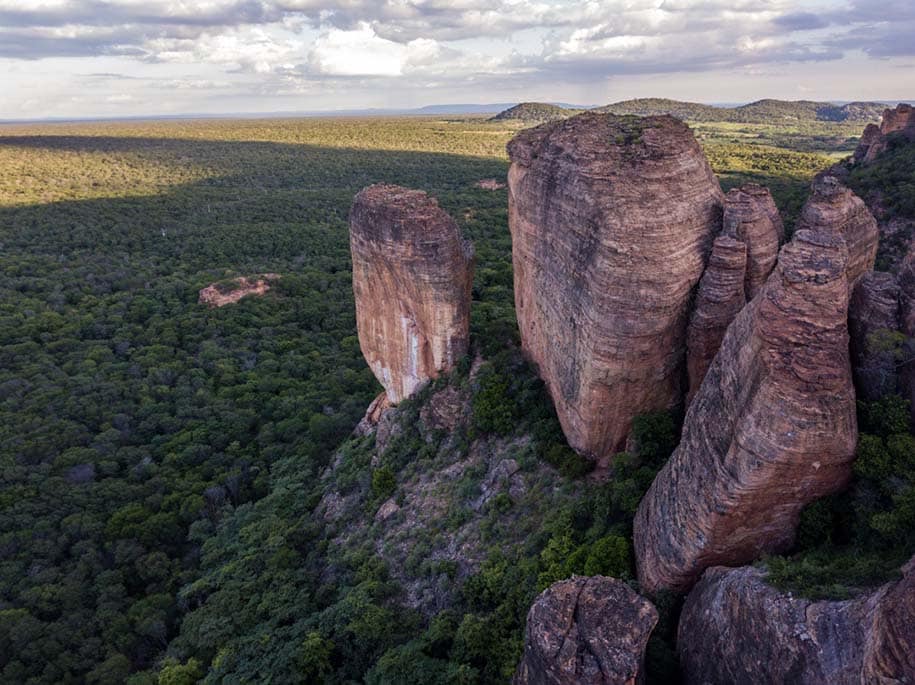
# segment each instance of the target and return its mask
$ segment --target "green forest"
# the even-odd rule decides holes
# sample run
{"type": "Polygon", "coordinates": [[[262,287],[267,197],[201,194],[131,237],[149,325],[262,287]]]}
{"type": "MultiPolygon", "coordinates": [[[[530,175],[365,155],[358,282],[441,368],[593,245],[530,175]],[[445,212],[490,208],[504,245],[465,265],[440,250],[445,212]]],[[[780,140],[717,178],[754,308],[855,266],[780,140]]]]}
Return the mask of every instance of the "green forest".
{"type": "MultiPolygon", "coordinates": [[[[631,520],[639,499],[677,442],[679,416],[641,416],[635,428],[639,454],[619,456],[612,481],[598,486],[582,479],[589,466],[567,448],[542,385],[520,357],[514,313],[506,191],[480,188],[477,181],[506,175],[505,144],[518,129],[504,122],[416,117],[0,125],[0,577],[0,683],[188,684],[193,683],[504,683],[520,656],[525,615],[538,590],[573,573],[606,573],[632,579],[631,520]],[[363,186],[383,180],[431,192],[475,243],[477,258],[471,322],[472,348],[484,361],[472,381],[467,360],[429,391],[452,387],[471,396],[472,418],[448,450],[465,454],[476,441],[526,446],[516,459],[530,473],[549,473],[551,499],[527,512],[540,526],[525,537],[504,543],[513,503],[496,497],[477,515],[489,552],[477,571],[459,584],[453,604],[430,616],[407,606],[396,575],[371,545],[334,546],[316,516],[332,466],[335,487],[354,493],[367,518],[419,468],[444,457],[443,435],[428,439],[415,427],[423,396],[401,406],[403,430],[373,466],[373,441],[351,433],[380,388],[362,358],[356,334],[347,223],[351,199],[363,186]],[[216,309],[198,303],[199,289],[230,277],[279,273],[270,293],[216,309]]],[[[893,574],[902,554],[915,549],[915,452],[900,399],[892,396],[860,408],[863,436],[853,492],[819,503],[805,513],[797,555],[768,561],[778,583],[819,596],[845,596],[893,574]]],[[[791,126],[731,122],[697,124],[696,132],[724,188],[752,180],[771,186],[790,232],[813,175],[851,153],[861,124],[808,121],[791,126]]],[[[657,601],[662,618],[649,647],[649,674],[654,682],[673,682],[677,602],[672,596],[657,601]]],[[[913,213],[911,173],[891,200],[893,211],[913,213]]],[[[430,566],[417,554],[414,573],[454,579],[454,568],[430,566]]],[[[472,476],[455,486],[455,501],[471,500],[480,488],[472,476]]],[[[892,171],[876,169],[853,180],[864,192],[892,171]]],[[[466,524],[459,510],[442,531],[466,524]]]]}

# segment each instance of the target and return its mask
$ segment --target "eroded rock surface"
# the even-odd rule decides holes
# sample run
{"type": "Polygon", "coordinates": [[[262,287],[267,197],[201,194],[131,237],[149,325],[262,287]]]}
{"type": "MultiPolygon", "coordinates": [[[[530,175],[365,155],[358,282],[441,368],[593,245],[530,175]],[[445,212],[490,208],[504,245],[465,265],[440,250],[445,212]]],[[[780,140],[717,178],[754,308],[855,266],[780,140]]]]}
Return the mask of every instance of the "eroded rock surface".
{"type": "Polygon", "coordinates": [[[899,311],[899,286],[895,275],[885,272],[868,272],[859,281],[853,291],[849,307],[849,327],[854,378],[859,399],[873,401],[897,389],[898,375],[895,348],[890,338],[900,330],[899,311]]]}
{"type": "Polygon", "coordinates": [[[688,597],[682,611],[678,632],[678,652],[686,685],[782,684],[813,685],[885,685],[915,682],[915,573],[910,561],[902,580],[885,585],[871,594],[849,601],[810,601],[781,592],[766,583],[764,571],[751,567],[732,569],[717,567],[708,569],[688,597]]]}
{"type": "Polygon", "coordinates": [[[822,174],[815,178],[811,187],[811,193],[803,208],[797,224],[797,230],[807,229],[814,231],[824,230],[837,232],[845,241],[848,251],[847,276],[849,288],[853,288],[859,279],[874,267],[879,241],[879,230],[876,220],[861,199],[832,175],[822,174]]]}
{"type": "Polygon", "coordinates": [[[854,391],[849,360],[847,323],[848,291],[846,276],[847,250],[840,236],[829,231],[800,230],[781,251],[777,267],[760,293],[740,313],[726,332],[723,343],[686,415],[681,442],[642,500],[635,518],[634,537],[639,578],[642,588],[651,594],[664,589],[686,591],[710,565],[742,565],[767,552],[778,552],[791,544],[800,511],[808,502],[847,486],[857,437],[854,391]]]}
{"type": "Polygon", "coordinates": [[[638,118],[589,113],[522,132],[509,143],[509,223],[512,234],[516,309],[524,351],[536,365],[551,394],[569,445],[581,453],[601,460],[623,447],[634,415],[670,407],[681,400],[689,294],[701,276],[711,242],[720,229],[723,194],[692,132],[681,122],[670,117],[638,118]]]}
{"type": "Polygon", "coordinates": [[[784,229],[782,220],[769,190],[761,185],[751,183],[731,190],[726,194],[723,217],[723,232],[743,242],[747,245],[747,263],[745,283],[746,300],[750,300],[759,292],[775,265],[780,243],[784,238],[784,229]]]}
{"type": "Polygon", "coordinates": [[[910,140],[915,140],[915,108],[908,104],[900,104],[894,109],[885,109],[880,127],[872,123],[866,127],[854,154],[855,162],[869,163],[876,159],[889,146],[889,137],[893,134],[903,135],[910,140]]]}
{"type": "Polygon", "coordinates": [[[701,279],[693,313],[690,320],[687,335],[689,390],[687,402],[691,402],[720,346],[728,327],[746,303],[745,288],[745,279],[747,268],[747,247],[745,243],[729,236],[719,236],[714,242],[707,268],[701,279]]]}
{"type": "Polygon", "coordinates": [[[536,599],[528,614],[524,654],[514,679],[514,685],[632,685],[643,682],[644,653],[650,634],[658,620],[658,613],[652,604],[619,580],[602,576],[578,577],[554,583],[536,599]]]}
{"type": "Polygon", "coordinates": [[[221,307],[235,303],[248,295],[262,296],[270,290],[272,282],[281,279],[278,274],[269,273],[258,276],[247,277],[243,276],[226,281],[214,283],[200,290],[198,294],[198,302],[213,307],[221,307]]]}
{"type": "Polygon", "coordinates": [[[379,183],[364,189],[355,198],[350,215],[350,240],[353,263],[353,282],[360,347],[372,370],[385,389],[389,401],[394,404],[411,395],[430,379],[447,370],[467,352],[469,337],[469,316],[473,270],[473,248],[462,236],[458,225],[425,192],[379,183]]]}

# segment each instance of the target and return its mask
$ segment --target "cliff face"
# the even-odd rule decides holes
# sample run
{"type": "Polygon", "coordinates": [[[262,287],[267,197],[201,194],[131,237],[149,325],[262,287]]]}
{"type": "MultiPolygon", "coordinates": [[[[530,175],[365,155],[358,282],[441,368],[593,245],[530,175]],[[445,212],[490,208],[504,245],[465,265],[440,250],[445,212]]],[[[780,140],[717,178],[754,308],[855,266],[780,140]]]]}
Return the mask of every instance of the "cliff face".
{"type": "Polygon", "coordinates": [[[870,124],[866,127],[854,154],[855,162],[870,163],[888,148],[890,134],[898,134],[904,136],[910,140],[915,140],[915,108],[907,104],[900,104],[894,109],[885,109],[881,125],[870,124]]]}
{"type": "Polygon", "coordinates": [[[777,257],[780,243],[784,238],[784,229],[782,220],[769,190],[757,184],[747,184],[739,188],[731,189],[725,197],[723,232],[745,243],[747,247],[747,261],[745,291],[747,300],[752,299],[760,290],[774,267],[777,257]]]}
{"type": "Polygon", "coordinates": [[[893,347],[886,344],[883,339],[887,334],[900,331],[899,310],[899,286],[895,275],[885,272],[868,272],[859,281],[853,291],[849,307],[849,327],[854,380],[859,399],[873,401],[897,389],[897,362],[893,347]]]}
{"type": "Polygon", "coordinates": [[[681,441],[640,504],[633,527],[639,580],[646,592],[689,589],[705,568],[714,565],[739,565],[791,545],[800,510],[810,501],[843,488],[848,480],[857,437],[854,392],[849,361],[847,324],[848,290],[846,277],[847,249],[836,233],[801,230],[781,251],[777,267],[758,296],[743,309],[728,329],[721,347],[687,413],[681,441]]]}
{"type": "Polygon", "coordinates": [[[873,268],[877,252],[879,237],[879,229],[876,221],[862,200],[838,180],[835,176],[824,174],[815,178],[811,187],[811,193],[802,210],[796,229],[836,231],[845,241],[848,251],[847,278],[849,288],[853,288],[860,277],[873,268]]]}
{"type": "Polygon", "coordinates": [[[528,615],[524,656],[513,681],[514,685],[634,685],[643,681],[644,654],[650,634],[659,619],[655,607],[619,580],[602,576],[578,577],[555,583],[536,599],[528,615]]]}
{"type": "Polygon", "coordinates": [[[849,601],[810,601],[780,592],[766,583],[764,571],[750,567],[736,569],[712,568],[707,571],[688,597],[682,611],[678,633],[678,648],[685,684],[728,685],[735,683],[795,683],[801,685],[851,685],[914,682],[915,671],[915,564],[910,562],[901,581],[887,584],[871,594],[849,601]]]}
{"type": "Polygon", "coordinates": [[[684,124],[670,117],[633,118],[591,113],[524,131],[509,143],[509,223],[512,234],[516,308],[524,351],[536,365],[550,392],[569,444],[582,454],[605,459],[623,446],[634,415],[666,408],[680,401],[689,294],[700,278],[711,241],[720,229],[723,194],[694,136],[684,124]]]}
{"type": "Polygon", "coordinates": [[[707,268],[701,279],[693,313],[690,320],[687,335],[689,391],[686,403],[691,402],[702,382],[707,370],[719,348],[729,325],[745,305],[745,278],[747,271],[747,247],[745,243],[729,236],[719,236],[714,242],[707,268]]]}
{"type": "Polygon", "coordinates": [[[355,198],[350,215],[350,240],[353,264],[353,283],[359,340],[364,355],[392,405],[409,396],[430,379],[447,370],[467,351],[469,336],[469,315],[473,269],[473,248],[462,237],[458,225],[424,192],[380,184],[363,189],[355,198]]]}

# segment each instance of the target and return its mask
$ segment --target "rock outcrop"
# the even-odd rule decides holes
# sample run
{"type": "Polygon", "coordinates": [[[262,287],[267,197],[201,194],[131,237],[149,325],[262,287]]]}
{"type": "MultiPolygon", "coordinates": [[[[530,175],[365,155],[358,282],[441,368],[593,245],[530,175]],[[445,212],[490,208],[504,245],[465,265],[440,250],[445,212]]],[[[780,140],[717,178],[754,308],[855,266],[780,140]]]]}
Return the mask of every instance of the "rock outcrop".
{"type": "Polygon", "coordinates": [[[394,404],[411,395],[430,379],[447,370],[467,352],[469,337],[469,316],[473,270],[473,247],[462,238],[458,225],[425,192],[390,185],[379,184],[365,188],[355,198],[350,215],[350,232],[357,325],[361,349],[372,370],[385,389],[389,402],[394,404]]]}
{"type": "Polygon", "coordinates": [[[899,286],[895,275],[885,272],[867,272],[854,288],[849,307],[849,326],[852,362],[855,384],[859,399],[870,401],[876,400],[888,393],[896,391],[898,383],[897,361],[892,341],[887,339],[900,331],[899,310],[899,286]]]}
{"type": "Polygon", "coordinates": [[[684,681],[688,685],[776,684],[791,683],[802,685],[850,685],[915,683],[915,563],[909,563],[901,580],[887,584],[868,595],[849,601],[811,601],[780,592],[766,583],[764,571],[751,567],[732,569],[717,567],[708,570],[687,598],[681,614],[678,632],[678,648],[684,681]]]}
{"type": "Polygon", "coordinates": [[[912,413],[912,423],[915,427],[915,341],[915,299],[915,244],[904,262],[898,277],[900,292],[899,307],[900,331],[910,339],[909,345],[901,372],[902,391],[905,397],[910,400],[910,406],[912,413]]]}
{"type": "Polygon", "coordinates": [[[915,141],[915,108],[908,104],[900,104],[894,109],[885,109],[881,125],[870,124],[866,127],[854,154],[854,161],[861,163],[868,163],[873,161],[884,151],[888,148],[890,136],[894,134],[903,136],[909,140],[915,141]]]}
{"type": "Polygon", "coordinates": [[[574,578],[555,583],[536,599],[528,614],[524,654],[513,681],[514,685],[632,685],[643,682],[644,654],[650,634],[658,620],[658,613],[651,603],[637,594],[625,583],[609,577],[595,576],[574,578]]]}
{"type": "Polygon", "coordinates": [[[261,296],[267,293],[271,288],[271,283],[280,279],[278,274],[269,273],[258,276],[247,277],[243,276],[228,280],[214,283],[200,290],[198,294],[198,302],[213,307],[221,307],[235,303],[248,295],[261,296]]]}
{"type": "Polygon", "coordinates": [[[719,236],[714,242],[707,268],[701,279],[693,313],[690,320],[687,335],[687,366],[689,381],[687,403],[691,402],[720,346],[728,327],[746,303],[745,288],[745,279],[747,268],[747,247],[745,243],[730,236],[719,236]]]}
{"type": "Polygon", "coordinates": [[[547,385],[569,444],[578,452],[601,460],[623,447],[634,415],[670,407],[681,401],[686,331],[690,293],[702,274],[711,242],[720,230],[723,194],[692,132],[681,122],[668,116],[640,118],[588,113],[522,132],[509,143],[509,223],[512,235],[516,309],[523,347],[547,385]]]}
{"type": "Polygon", "coordinates": [[[834,175],[822,174],[815,178],[811,186],[811,193],[803,208],[797,224],[797,230],[828,231],[835,231],[844,239],[848,250],[847,279],[850,290],[854,287],[859,278],[874,267],[879,241],[879,229],[875,219],[862,200],[853,192],[845,186],[834,175]]]}
{"type": "Polygon", "coordinates": [[[780,243],[784,238],[784,228],[782,220],[769,190],[761,185],[751,183],[731,190],[726,194],[723,217],[723,232],[743,242],[747,245],[747,262],[745,287],[746,299],[750,300],[759,292],[775,265],[777,259],[780,243]]]}
{"type": "Polygon", "coordinates": [[[834,232],[802,230],[780,252],[778,265],[760,293],[739,314],[726,333],[723,343],[686,415],[681,442],[641,502],[633,525],[638,574],[643,589],[650,593],[665,589],[685,592],[710,565],[742,565],[767,552],[780,551],[791,545],[800,511],[808,502],[846,487],[857,438],[854,391],[849,360],[847,321],[848,291],[846,276],[847,250],[841,237],[834,232]]]}

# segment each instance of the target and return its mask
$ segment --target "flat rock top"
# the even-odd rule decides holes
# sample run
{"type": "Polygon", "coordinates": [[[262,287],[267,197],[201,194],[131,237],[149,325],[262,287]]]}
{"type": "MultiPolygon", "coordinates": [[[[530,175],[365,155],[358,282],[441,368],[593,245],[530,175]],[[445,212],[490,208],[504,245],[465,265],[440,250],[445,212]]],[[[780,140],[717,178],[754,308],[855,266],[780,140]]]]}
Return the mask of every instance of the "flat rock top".
{"type": "Polygon", "coordinates": [[[382,210],[388,215],[400,215],[415,220],[421,221],[425,219],[440,219],[444,212],[439,206],[437,200],[423,191],[411,189],[396,185],[380,183],[366,187],[355,196],[354,205],[359,205],[371,210],[382,210]]]}
{"type": "Polygon", "coordinates": [[[560,156],[569,163],[612,173],[620,167],[635,166],[643,159],[675,158],[687,151],[702,154],[691,130],[681,121],[668,115],[643,117],[593,113],[585,113],[561,121],[553,122],[523,131],[510,141],[507,148],[511,161],[527,165],[537,158],[541,151],[552,156],[560,156]]]}

